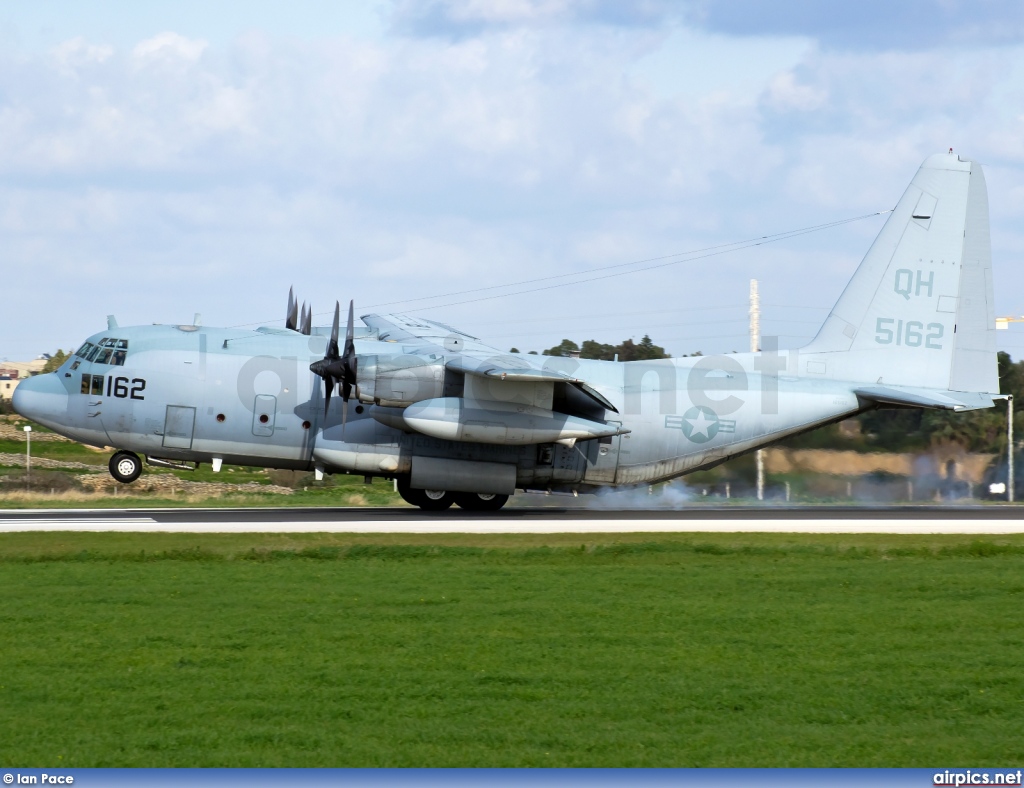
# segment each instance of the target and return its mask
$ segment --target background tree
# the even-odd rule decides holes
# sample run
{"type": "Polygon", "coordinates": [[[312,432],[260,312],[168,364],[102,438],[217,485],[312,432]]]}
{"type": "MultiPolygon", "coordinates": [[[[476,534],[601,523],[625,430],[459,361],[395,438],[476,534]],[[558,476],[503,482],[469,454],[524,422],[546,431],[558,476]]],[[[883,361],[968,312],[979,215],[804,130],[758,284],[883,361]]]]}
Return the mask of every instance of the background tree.
{"type": "Polygon", "coordinates": [[[577,352],[581,349],[576,343],[569,339],[563,339],[560,344],[546,350],[541,351],[541,355],[561,357],[568,357],[572,353],[577,352]]]}
{"type": "Polygon", "coordinates": [[[53,356],[48,360],[41,371],[41,374],[53,372],[57,370],[69,356],[59,348],[53,356]]]}
{"type": "Polygon", "coordinates": [[[554,356],[569,356],[575,352],[579,352],[580,358],[613,361],[617,355],[619,361],[631,361],[670,358],[663,348],[654,344],[649,335],[645,334],[640,343],[634,343],[632,339],[628,339],[617,345],[612,345],[590,340],[584,341],[581,347],[573,341],[566,338],[558,345],[542,352],[543,355],[554,356]]]}

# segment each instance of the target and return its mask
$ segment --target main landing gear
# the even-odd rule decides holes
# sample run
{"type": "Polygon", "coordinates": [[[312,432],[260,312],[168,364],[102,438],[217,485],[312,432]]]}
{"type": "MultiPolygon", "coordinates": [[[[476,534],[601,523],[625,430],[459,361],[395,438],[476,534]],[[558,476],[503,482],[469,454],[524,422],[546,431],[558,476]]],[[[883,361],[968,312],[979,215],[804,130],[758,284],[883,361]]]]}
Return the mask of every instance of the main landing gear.
{"type": "Polygon", "coordinates": [[[109,470],[114,479],[122,483],[130,483],[135,481],[140,475],[142,471],[142,462],[139,456],[130,451],[118,451],[111,458],[109,462],[109,470]]]}
{"type": "Polygon", "coordinates": [[[408,479],[398,479],[398,492],[405,501],[426,511],[442,511],[448,509],[454,504],[465,510],[474,511],[496,511],[502,508],[509,499],[508,495],[472,493],[459,493],[440,490],[423,490],[410,487],[408,479]]]}

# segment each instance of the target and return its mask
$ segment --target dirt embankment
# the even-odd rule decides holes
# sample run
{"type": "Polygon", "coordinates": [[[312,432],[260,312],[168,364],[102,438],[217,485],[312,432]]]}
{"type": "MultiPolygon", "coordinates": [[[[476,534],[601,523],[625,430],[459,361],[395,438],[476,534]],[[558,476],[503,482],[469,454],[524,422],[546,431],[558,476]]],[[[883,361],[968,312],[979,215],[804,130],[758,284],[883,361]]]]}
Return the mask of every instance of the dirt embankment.
{"type": "Polygon", "coordinates": [[[946,478],[949,461],[954,463],[955,478],[975,484],[981,483],[984,473],[995,455],[963,452],[954,448],[936,450],[923,454],[901,453],[863,453],[851,451],[841,451],[806,449],[795,450],[775,448],[765,450],[765,467],[768,473],[812,473],[839,476],[853,477],[882,472],[899,476],[914,477],[933,475],[946,478]]]}

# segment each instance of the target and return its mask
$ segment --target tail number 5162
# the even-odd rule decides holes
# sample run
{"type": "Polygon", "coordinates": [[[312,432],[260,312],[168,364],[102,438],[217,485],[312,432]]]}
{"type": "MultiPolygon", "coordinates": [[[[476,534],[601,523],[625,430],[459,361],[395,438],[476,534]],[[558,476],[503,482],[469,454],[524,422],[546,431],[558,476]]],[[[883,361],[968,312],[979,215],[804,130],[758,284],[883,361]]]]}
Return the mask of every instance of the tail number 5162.
{"type": "Polygon", "coordinates": [[[879,317],[876,321],[876,343],[886,345],[894,343],[898,346],[903,345],[910,347],[924,347],[930,349],[942,349],[941,340],[944,334],[944,326],[940,323],[930,323],[925,326],[921,321],[906,321],[879,317]]]}

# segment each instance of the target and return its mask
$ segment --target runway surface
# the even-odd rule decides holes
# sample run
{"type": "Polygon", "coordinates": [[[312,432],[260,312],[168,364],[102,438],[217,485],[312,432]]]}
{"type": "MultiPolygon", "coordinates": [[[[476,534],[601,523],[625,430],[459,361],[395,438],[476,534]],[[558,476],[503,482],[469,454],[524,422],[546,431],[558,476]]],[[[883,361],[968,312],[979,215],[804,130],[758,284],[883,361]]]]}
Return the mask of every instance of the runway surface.
{"type": "Polygon", "coordinates": [[[916,506],[888,507],[779,507],[763,508],[731,506],[727,507],[693,507],[680,510],[636,510],[532,508],[510,508],[497,513],[481,514],[454,509],[444,512],[423,512],[406,508],[273,508],[129,510],[39,510],[0,511],[0,532],[49,531],[233,533],[260,532],[406,533],[411,534],[438,533],[713,533],[746,532],[807,533],[1001,534],[1024,533],[1024,509],[994,506],[954,507],[916,506]]]}

